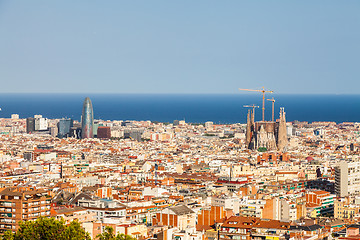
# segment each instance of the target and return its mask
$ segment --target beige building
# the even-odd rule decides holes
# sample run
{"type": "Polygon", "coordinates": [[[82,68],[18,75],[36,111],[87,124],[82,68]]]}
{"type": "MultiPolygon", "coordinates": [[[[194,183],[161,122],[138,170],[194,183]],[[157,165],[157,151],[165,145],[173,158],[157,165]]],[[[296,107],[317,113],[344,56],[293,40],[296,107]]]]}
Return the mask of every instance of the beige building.
{"type": "Polygon", "coordinates": [[[342,160],[335,168],[335,192],[338,197],[345,197],[354,194],[359,194],[360,192],[360,161],[348,161],[342,160]]]}
{"type": "Polygon", "coordinates": [[[55,218],[59,219],[63,218],[67,224],[69,224],[73,221],[76,220],[81,224],[85,222],[91,222],[96,220],[96,213],[92,212],[88,212],[87,209],[80,207],[73,207],[75,208],[70,208],[52,209],[51,212],[51,216],[55,217],[55,218]]]}
{"type": "Polygon", "coordinates": [[[352,219],[355,215],[359,213],[359,206],[352,203],[351,204],[351,200],[347,197],[348,198],[340,198],[335,200],[334,203],[334,218],[339,219],[352,219]]]}
{"type": "Polygon", "coordinates": [[[163,225],[177,227],[180,231],[183,230],[190,228],[195,228],[196,226],[196,213],[185,205],[181,205],[173,207],[164,209],[157,213],[155,222],[159,225],[163,225]]]}

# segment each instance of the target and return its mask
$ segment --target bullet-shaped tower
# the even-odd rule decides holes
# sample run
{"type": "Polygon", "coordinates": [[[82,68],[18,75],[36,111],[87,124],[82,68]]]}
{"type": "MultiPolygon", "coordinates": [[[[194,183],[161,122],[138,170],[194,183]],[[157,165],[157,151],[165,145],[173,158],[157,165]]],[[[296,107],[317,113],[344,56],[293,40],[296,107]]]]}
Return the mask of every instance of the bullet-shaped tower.
{"type": "Polygon", "coordinates": [[[82,112],[82,119],[81,123],[82,127],[81,136],[82,139],[87,138],[93,138],[93,126],[94,122],[93,111],[92,103],[89,97],[86,97],[84,101],[82,112]]]}

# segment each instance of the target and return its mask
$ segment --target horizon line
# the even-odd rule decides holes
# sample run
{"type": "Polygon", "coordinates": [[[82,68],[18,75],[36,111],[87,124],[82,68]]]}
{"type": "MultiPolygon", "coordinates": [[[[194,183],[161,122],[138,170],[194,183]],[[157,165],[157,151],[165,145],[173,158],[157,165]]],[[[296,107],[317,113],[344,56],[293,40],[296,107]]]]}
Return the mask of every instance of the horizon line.
{"type": "MultiPolygon", "coordinates": [[[[243,92],[233,93],[151,93],[131,92],[127,93],[119,92],[0,92],[0,94],[54,94],[69,94],[84,95],[88,94],[95,95],[107,95],[105,94],[114,95],[166,95],[255,95],[255,91],[254,93],[243,92]]],[[[360,95],[360,93],[287,93],[281,92],[279,93],[275,92],[273,93],[269,93],[266,95],[272,95],[270,94],[279,95],[360,95]]]]}

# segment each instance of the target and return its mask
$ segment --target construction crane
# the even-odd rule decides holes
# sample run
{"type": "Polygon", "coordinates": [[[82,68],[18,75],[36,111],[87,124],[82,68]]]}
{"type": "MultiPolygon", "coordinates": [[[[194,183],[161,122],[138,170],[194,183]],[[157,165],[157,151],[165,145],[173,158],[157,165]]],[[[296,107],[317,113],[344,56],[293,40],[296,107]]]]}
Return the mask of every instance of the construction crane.
{"type": "Polygon", "coordinates": [[[267,99],[267,101],[271,101],[272,103],[272,120],[274,123],[274,107],[275,99],[273,98],[269,99],[267,99]]]}
{"type": "Polygon", "coordinates": [[[259,106],[257,106],[253,104],[254,105],[243,105],[243,107],[250,108],[252,108],[254,118],[255,116],[255,108],[259,108],[259,106]]]}
{"type": "Polygon", "coordinates": [[[262,121],[265,121],[265,93],[273,93],[273,91],[265,90],[264,86],[263,88],[262,86],[262,90],[245,89],[241,89],[239,88],[240,91],[248,91],[261,92],[263,96],[262,112],[262,121]]]}

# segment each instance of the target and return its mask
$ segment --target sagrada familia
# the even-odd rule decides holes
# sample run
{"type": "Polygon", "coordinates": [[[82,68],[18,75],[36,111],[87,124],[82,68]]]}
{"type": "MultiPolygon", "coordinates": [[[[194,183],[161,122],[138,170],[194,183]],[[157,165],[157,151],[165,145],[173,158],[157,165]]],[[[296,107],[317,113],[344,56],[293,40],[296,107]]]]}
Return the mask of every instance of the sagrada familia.
{"type": "Polygon", "coordinates": [[[284,108],[280,108],[280,117],[278,121],[262,121],[254,122],[254,109],[249,111],[247,117],[246,140],[246,145],[248,149],[254,149],[265,148],[268,150],[277,150],[283,152],[287,151],[288,142],[287,135],[286,122],[284,108]]]}

